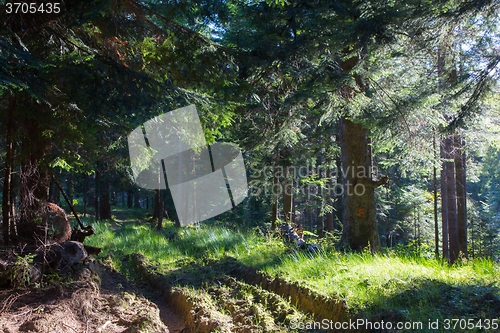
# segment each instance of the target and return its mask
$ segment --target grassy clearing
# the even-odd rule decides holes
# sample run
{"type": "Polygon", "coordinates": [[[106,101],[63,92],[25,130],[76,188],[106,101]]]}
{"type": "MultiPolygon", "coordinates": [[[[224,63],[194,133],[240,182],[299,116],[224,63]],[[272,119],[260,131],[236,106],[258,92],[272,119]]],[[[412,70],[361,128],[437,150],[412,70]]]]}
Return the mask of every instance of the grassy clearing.
{"type": "Polygon", "coordinates": [[[127,254],[138,252],[159,263],[174,267],[176,262],[182,262],[205,258],[218,259],[225,255],[233,256],[238,258],[243,257],[249,258],[252,263],[257,263],[261,265],[268,264],[277,258],[285,249],[282,243],[270,238],[266,238],[252,231],[245,231],[233,230],[224,226],[208,225],[197,226],[180,229],[175,228],[171,222],[167,222],[162,230],[158,231],[147,224],[129,223],[123,224],[117,229],[113,228],[114,224],[109,222],[100,222],[93,224],[96,234],[86,240],[85,244],[102,247],[104,253],[117,252],[127,254]]]}
{"type": "Polygon", "coordinates": [[[178,230],[170,223],[160,232],[146,224],[125,223],[113,231],[108,223],[96,223],[96,235],[88,239],[88,244],[103,247],[103,253],[119,251],[124,254],[139,252],[168,269],[175,269],[190,261],[206,258],[218,259],[226,255],[233,256],[248,265],[254,265],[273,275],[277,274],[290,281],[298,281],[323,295],[338,295],[346,301],[350,310],[370,316],[395,310],[405,319],[427,323],[431,320],[451,318],[494,319],[500,314],[499,266],[490,260],[478,260],[451,267],[433,259],[392,254],[372,255],[368,253],[358,254],[343,254],[327,248],[318,254],[289,250],[281,241],[253,230],[242,231],[218,225],[203,224],[178,230]]]}

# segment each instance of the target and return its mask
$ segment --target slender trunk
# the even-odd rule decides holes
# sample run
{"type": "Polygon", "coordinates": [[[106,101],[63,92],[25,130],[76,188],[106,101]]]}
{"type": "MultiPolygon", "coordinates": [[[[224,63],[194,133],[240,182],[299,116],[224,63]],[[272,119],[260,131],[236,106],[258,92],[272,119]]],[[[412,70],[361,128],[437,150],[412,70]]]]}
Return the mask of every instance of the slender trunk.
{"type": "Polygon", "coordinates": [[[440,157],[442,160],[442,166],[440,183],[441,185],[441,204],[442,226],[442,247],[443,259],[449,260],[448,241],[448,212],[447,205],[448,201],[447,196],[447,190],[446,171],[447,165],[444,161],[446,157],[445,148],[445,144],[444,140],[441,140],[440,145],[440,157]]]}
{"type": "Polygon", "coordinates": [[[134,196],[134,208],[141,208],[140,202],[140,198],[139,193],[135,193],[134,196]]]}
{"type": "Polygon", "coordinates": [[[273,176],[272,197],[273,202],[272,207],[272,213],[271,230],[277,230],[278,207],[278,189],[280,185],[278,181],[277,173],[278,169],[276,163],[275,163],[273,167],[273,176]]]}
{"type": "MultiPolygon", "coordinates": [[[[438,209],[437,188],[437,170],[436,165],[434,165],[433,170],[433,188],[434,210],[434,220],[435,242],[435,258],[438,259],[439,257],[439,235],[438,214],[438,209]]],[[[436,138],[434,135],[433,140],[433,145],[434,151],[436,154],[436,138]]]]}
{"type": "MultiPolygon", "coordinates": [[[[324,236],[324,222],[323,217],[321,214],[321,202],[319,202],[319,207],[316,208],[316,226],[317,234],[319,238],[323,238],[324,236]]],[[[319,154],[316,161],[316,172],[317,170],[316,179],[318,181],[323,177],[322,173],[321,166],[323,163],[323,155],[324,154],[320,153],[319,154]]],[[[322,197],[323,190],[322,186],[318,183],[317,188],[317,193],[318,197],[322,197]]],[[[318,202],[315,203],[318,204],[318,202]]]]}
{"type": "Polygon", "coordinates": [[[464,142],[462,137],[455,136],[455,157],[456,186],[457,206],[457,226],[458,246],[458,250],[468,259],[467,240],[467,221],[466,198],[466,174],[465,170],[466,166],[465,154],[463,151],[464,142]]]}
{"type": "MultiPolygon", "coordinates": [[[[340,229],[341,226],[337,224],[343,222],[343,207],[342,192],[340,189],[339,185],[343,183],[342,172],[342,167],[341,158],[339,155],[336,159],[336,182],[334,188],[335,200],[334,204],[337,223],[335,229],[340,229]]],[[[337,135],[337,142],[340,142],[340,140],[337,135]]]]}
{"type": "Polygon", "coordinates": [[[308,215],[309,229],[310,232],[314,232],[313,222],[312,213],[312,208],[310,207],[308,207],[307,212],[308,215]]]}
{"type": "Polygon", "coordinates": [[[74,187],[73,174],[73,170],[70,170],[70,172],[68,178],[68,188],[66,192],[69,200],[70,200],[71,204],[73,204],[74,194],[74,187]]]}
{"type": "Polygon", "coordinates": [[[13,128],[14,110],[16,107],[17,101],[17,97],[14,95],[10,95],[9,98],[8,117],[7,122],[6,149],[5,172],[4,179],[3,196],[2,207],[3,229],[3,236],[4,244],[7,245],[9,244],[9,235],[10,219],[9,217],[11,208],[10,206],[11,202],[10,197],[11,191],[11,187],[10,180],[11,182],[12,162],[13,138],[13,128]]]}
{"type": "Polygon", "coordinates": [[[155,190],[155,209],[157,212],[157,228],[158,230],[162,228],[163,212],[163,202],[162,193],[160,189],[156,189],[158,190],[155,190]]]}
{"type": "Polygon", "coordinates": [[[15,163],[14,158],[16,154],[15,145],[12,150],[11,169],[10,192],[10,228],[10,237],[11,241],[15,243],[17,240],[16,215],[15,200],[16,199],[15,192],[15,176],[14,167],[15,163]]]}
{"type": "MultiPolygon", "coordinates": [[[[15,189],[14,180],[14,176],[11,172],[10,194],[10,237],[11,241],[15,243],[17,238],[16,219],[15,198],[15,194],[14,187],[15,189]]],[[[14,165],[13,161],[11,165],[14,165]]]]}
{"type": "Polygon", "coordinates": [[[323,238],[324,236],[324,225],[323,216],[321,216],[321,210],[320,208],[316,208],[316,225],[317,233],[319,238],[323,238]]]}
{"type": "Polygon", "coordinates": [[[453,138],[450,134],[445,140],[445,144],[447,161],[445,162],[447,165],[446,169],[447,197],[448,222],[449,242],[449,248],[450,264],[454,264],[459,255],[458,242],[457,210],[456,186],[454,165],[453,138]]]}
{"type": "Polygon", "coordinates": [[[87,191],[88,183],[87,185],[88,180],[88,176],[85,174],[84,173],[83,180],[83,216],[86,217],[87,209],[87,191]]]}
{"type": "Polygon", "coordinates": [[[95,173],[95,190],[94,201],[95,215],[95,219],[96,221],[100,219],[99,214],[99,192],[100,176],[100,172],[98,168],[96,168],[95,173]]]}
{"type": "Polygon", "coordinates": [[[327,192],[326,195],[327,204],[331,207],[330,211],[326,213],[326,231],[332,233],[334,229],[334,216],[333,211],[332,188],[332,178],[333,174],[331,165],[331,159],[328,154],[328,145],[325,152],[326,156],[326,162],[327,166],[326,173],[327,180],[326,187],[327,192]]]}
{"type": "Polygon", "coordinates": [[[108,177],[105,175],[103,175],[101,183],[100,192],[100,200],[99,219],[102,220],[111,219],[110,193],[110,183],[108,177]]]}
{"type": "Polygon", "coordinates": [[[133,193],[130,189],[128,192],[127,190],[127,208],[129,208],[129,209],[133,207],[133,193]]]}
{"type": "Polygon", "coordinates": [[[284,174],[283,195],[284,223],[292,223],[293,203],[293,175],[291,172],[291,163],[290,158],[291,158],[289,149],[288,148],[284,156],[285,160],[283,164],[284,168],[284,174]]]}

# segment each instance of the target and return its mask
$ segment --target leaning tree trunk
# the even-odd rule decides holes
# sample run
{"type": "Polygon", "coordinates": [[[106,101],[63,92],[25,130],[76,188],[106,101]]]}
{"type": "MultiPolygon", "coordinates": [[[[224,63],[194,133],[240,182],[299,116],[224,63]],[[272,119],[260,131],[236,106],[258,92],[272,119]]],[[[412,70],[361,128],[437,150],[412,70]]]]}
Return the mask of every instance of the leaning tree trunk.
{"type": "Polygon", "coordinates": [[[448,230],[449,242],[449,260],[450,264],[454,263],[458,257],[459,254],[458,243],[457,209],[456,192],[456,186],[454,164],[454,157],[453,136],[449,135],[445,140],[446,163],[446,179],[447,201],[448,230]]]}
{"type": "Polygon", "coordinates": [[[465,152],[463,152],[464,141],[463,137],[455,136],[455,157],[456,186],[457,206],[457,227],[458,247],[458,251],[462,253],[468,259],[467,240],[467,220],[466,197],[466,159],[465,152]]]}
{"type": "Polygon", "coordinates": [[[13,136],[13,129],[14,109],[16,108],[17,100],[16,95],[9,95],[9,102],[7,124],[6,147],[5,174],[4,178],[3,197],[2,206],[3,228],[3,236],[4,244],[7,245],[9,244],[9,233],[10,221],[9,217],[11,208],[11,202],[10,198],[11,190],[11,183],[12,164],[13,136]]]}
{"type": "Polygon", "coordinates": [[[377,181],[371,180],[371,161],[367,133],[361,124],[353,122],[345,118],[341,118],[339,134],[340,138],[343,173],[344,207],[344,229],[343,240],[346,241],[350,248],[356,251],[361,251],[369,246],[372,251],[380,251],[380,242],[377,229],[375,198],[375,188],[385,184],[388,180],[387,176],[377,181]]]}

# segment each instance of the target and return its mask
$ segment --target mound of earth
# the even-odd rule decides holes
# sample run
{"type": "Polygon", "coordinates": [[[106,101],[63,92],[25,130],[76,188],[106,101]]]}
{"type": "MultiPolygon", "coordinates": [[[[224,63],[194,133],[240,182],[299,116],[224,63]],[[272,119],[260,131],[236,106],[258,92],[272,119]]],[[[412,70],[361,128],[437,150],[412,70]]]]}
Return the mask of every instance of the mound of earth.
{"type": "Polygon", "coordinates": [[[129,282],[126,277],[94,260],[74,273],[69,277],[61,279],[54,275],[54,282],[47,281],[43,283],[51,286],[30,290],[0,290],[0,331],[4,333],[17,332],[100,332],[104,333],[121,332],[176,332],[184,330],[184,323],[159,297],[148,290],[129,282]]]}

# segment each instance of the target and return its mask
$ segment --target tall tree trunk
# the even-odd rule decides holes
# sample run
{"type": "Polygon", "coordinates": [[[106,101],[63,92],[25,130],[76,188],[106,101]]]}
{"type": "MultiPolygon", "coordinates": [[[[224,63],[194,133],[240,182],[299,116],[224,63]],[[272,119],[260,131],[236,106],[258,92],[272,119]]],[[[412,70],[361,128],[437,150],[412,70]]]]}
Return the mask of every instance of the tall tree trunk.
{"type": "MultiPolygon", "coordinates": [[[[434,216],[434,220],[435,242],[435,257],[437,261],[439,258],[439,235],[438,214],[438,209],[437,188],[437,169],[436,165],[434,165],[433,170],[433,186],[434,212],[433,210],[434,216]]],[[[436,154],[436,138],[434,134],[433,141],[434,154],[436,154]]]]}
{"type": "MultiPolygon", "coordinates": [[[[15,174],[11,173],[10,194],[10,238],[12,242],[16,242],[17,237],[16,220],[15,198],[15,192],[14,175],[15,174]]],[[[13,155],[15,155],[15,148],[13,151],[13,155]]],[[[14,165],[14,161],[12,161],[12,165],[14,165]]]]}
{"type": "Polygon", "coordinates": [[[83,216],[86,217],[87,209],[87,201],[88,183],[88,176],[89,175],[85,174],[83,176],[83,216]]]}
{"type": "Polygon", "coordinates": [[[278,170],[276,163],[275,163],[273,167],[273,176],[272,197],[273,202],[272,207],[272,213],[271,230],[275,231],[276,229],[277,231],[278,208],[278,189],[280,185],[279,182],[277,174],[278,170]]]}
{"type": "Polygon", "coordinates": [[[293,175],[291,172],[291,166],[292,164],[290,159],[291,157],[290,151],[291,150],[287,149],[284,158],[285,160],[283,164],[284,170],[283,194],[283,199],[284,221],[286,223],[292,223],[293,205],[293,181],[294,183],[293,175]]]}
{"type": "Polygon", "coordinates": [[[446,169],[447,197],[448,223],[450,264],[454,264],[459,255],[458,240],[457,210],[456,185],[454,163],[454,157],[453,136],[449,135],[445,140],[445,145],[447,161],[445,163],[447,164],[446,169]]]}
{"type": "Polygon", "coordinates": [[[99,219],[102,220],[111,219],[110,193],[110,183],[108,178],[107,175],[102,175],[102,180],[100,184],[100,196],[99,219]]]}
{"type": "Polygon", "coordinates": [[[134,195],[134,208],[141,208],[140,201],[140,197],[138,192],[137,191],[134,195]]]}
{"type": "Polygon", "coordinates": [[[447,165],[445,162],[446,157],[445,144],[444,138],[440,143],[440,157],[442,160],[442,166],[440,184],[441,182],[441,204],[442,226],[442,247],[443,259],[449,261],[449,253],[448,230],[448,212],[447,205],[448,201],[447,196],[448,192],[447,190],[446,171],[447,165]]]}
{"type": "MultiPolygon", "coordinates": [[[[316,226],[317,234],[319,238],[323,238],[324,236],[324,222],[323,217],[321,214],[321,202],[319,202],[319,207],[316,208],[316,226]]],[[[316,179],[319,181],[323,176],[321,172],[321,165],[323,164],[323,160],[324,156],[323,156],[322,152],[320,152],[317,158],[316,163],[316,172],[317,170],[316,179]]],[[[323,192],[323,190],[322,185],[318,183],[317,188],[317,192],[319,198],[323,192]]],[[[318,204],[318,202],[315,203],[318,204]]]]}
{"type": "Polygon", "coordinates": [[[66,193],[71,204],[73,204],[74,194],[74,187],[73,174],[73,170],[70,170],[69,172],[67,185],[67,189],[66,193]]]}
{"type": "Polygon", "coordinates": [[[157,229],[161,229],[162,227],[163,213],[163,202],[162,193],[160,189],[156,189],[158,190],[155,190],[155,208],[157,220],[157,229]]]}
{"type": "Polygon", "coordinates": [[[10,223],[11,199],[10,201],[11,187],[12,160],[13,140],[13,128],[14,110],[17,104],[17,97],[14,95],[10,95],[9,98],[8,117],[7,122],[6,149],[6,155],[3,194],[2,208],[3,228],[2,227],[4,244],[7,245],[9,244],[9,231],[10,223]]]}
{"type": "MultiPolygon", "coordinates": [[[[44,136],[44,129],[38,120],[30,117],[26,114],[21,125],[23,129],[24,133],[22,144],[22,149],[25,158],[20,168],[19,191],[19,212],[18,235],[23,238],[35,241],[42,231],[39,226],[33,223],[34,219],[39,216],[44,205],[49,199],[49,192],[50,182],[46,165],[44,159],[49,151],[50,145],[50,139],[44,136]]],[[[42,105],[29,105],[28,108],[40,108],[40,112],[46,111],[42,105]]]]}
{"type": "Polygon", "coordinates": [[[326,187],[327,192],[326,195],[326,199],[327,203],[331,208],[330,212],[326,212],[326,231],[332,233],[334,229],[334,216],[333,211],[332,188],[332,175],[333,175],[331,163],[332,161],[330,156],[328,152],[328,146],[329,142],[327,140],[327,145],[325,148],[325,158],[327,166],[326,172],[326,176],[327,180],[326,187]]]}
{"type": "Polygon", "coordinates": [[[464,140],[462,137],[455,136],[455,157],[456,186],[457,206],[457,226],[458,246],[458,250],[468,259],[467,240],[467,220],[466,197],[466,159],[465,152],[463,152],[464,140]]]}
{"type": "MultiPolygon", "coordinates": [[[[336,171],[337,169],[336,176],[337,176],[335,185],[334,189],[335,199],[334,205],[335,209],[335,214],[337,222],[335,229],[340,230],[341,225],[338,225],[338,222],[342,223],[343,219],[343,203],[342,196],[343,194],[338,185],[343,184],[341,156],[336,157],[336,171]]],[[[337,144],[339,144],[340,140],[337,134],[337,144]]]]}
{"type": "Polygon", "coordinates": [[[327,212],[326,215],[326,231],[332,233],[334,230],[334,219],[333,208],[334,210],[331,191],[332,187],[332,171],[330,166],[327,170],[327,177],[329,178],[327,182],[327,202],[330,207],[331,207],[331,211],[327,212]]]}
{"type": "Polygon", "coordinates": [[[95,215],[95,219],[96,221],[100,219],[99,214],[99,205],[100,207],[99,201],[100,173],[99,169],[100,168],[96,167],[95,174],[95,188],[94,201],[95,215]]]}
{"type": "Polygon", "coordinates": [[[323,216],[321,216],[321,210],[320,208],[316,208],[316,225],[317,233],[319,238],[323,238],[324,236],[324,225],[323,216]]]}
{"type": "Polygon", "coordinates": [[[378,181],[371,180],[371,171],[370,148],[368,144],[367,132],[362,125],[345,118],[341,118],[339,131],[341,147],[341,151],[344,182],[343,181],[344,199],[344,228],[343,241],[346,241],[350,248],[356,251],[361,251],[369,246],[372,251],[380,251],[380,242],[379,238],[376,218],[375,195],[375,188],[386,183],[389,179],[385,178],[378,181]]]}
{"type": "Polygon", "coordinates": [[[127,193],[127,208],[132,208],[133,204],[133,194],[132,190],[128,190],[127,193]]]}

